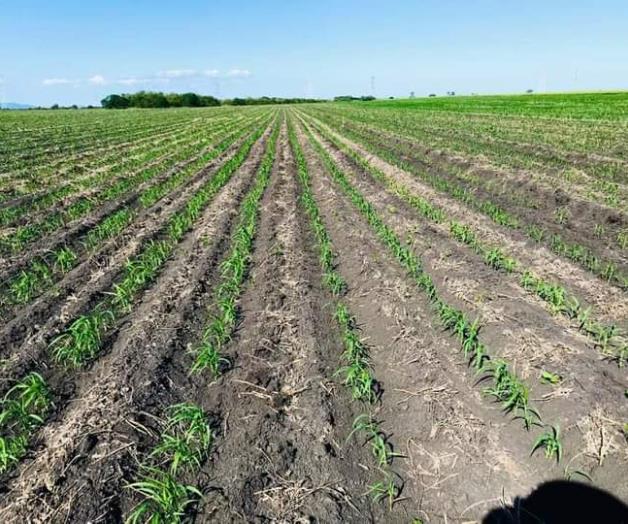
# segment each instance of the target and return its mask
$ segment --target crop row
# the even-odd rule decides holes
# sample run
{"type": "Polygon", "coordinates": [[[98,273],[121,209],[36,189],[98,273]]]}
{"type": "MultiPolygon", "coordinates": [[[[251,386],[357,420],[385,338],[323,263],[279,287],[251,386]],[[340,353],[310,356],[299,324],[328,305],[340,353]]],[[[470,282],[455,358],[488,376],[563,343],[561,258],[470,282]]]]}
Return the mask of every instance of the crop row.
{"type": "Polygon", "coordinates": [[[591,317],[591,308],[584,307],[581,300],[558,284],[548,282],[537,276],[509,253],[505,252],[502,248],[484,243],[470,225],[448,219],[445,211],[419,195],[410,191],[404,185],[375,167],[368,160],[320,126],[314,126],[317,131],[354,162],[380,182],[392,193],[396,195],[429,220],[438,224],[448,221],[450,226],[446,230],[453,239],[471,248],[488,267],[510,273],[516,272],[519,276],[518,282],[523,289],[534,293],[548,304],[552,313],[559,313],[576,323],[577,328],[590,337],[606,356],[610,356],[621,365],[625,364],[628,358],[628,340],[615,325],[602,323],[591,317]]]}
{"type": "Polygon", "coordinates": [[[74,320],[63,334],[56,338],[52,344],[52,350],[57,361],[72,366],[80,366],[94,358],[99,352],[103,336],[113,325],[116,319],[129,312],[134,298],[140,290],[153,281],[176,246],[220,190],[230,179],[247,157],[253,145],[262,134],[264,128],[260,128],[247,139],[234,156],[227,161],[188,201],[183,210],[175,214],[161,230],[161,240],[152,240],[147,243],[138,255],[128,261],[122,277],[113,285],[108,298],[101,301],[89,313],[74,320]]]}
{"type": "Polygon", "coordinates": [[[259,204],[269,180],[274,160],[279,127],[276,122],[259,169],[254,189],[247,195],[242,207],[237,228],[232,239],[230,253],[221,265],[220,282],[215,293],[215,313],[206,326],[200,345],[194,350],[195,360],[192,370],[196,372],[208,369],[216,376],[220,373],[221,365],[228,363],[220,351],[230,339],[236,324],[237,303],[248,268],[256,230],[259,211],[259,204]]]}
{"type": "Polygon", "coordinates": [[[346,283],[335,267],[335,257],[331,240],[322,219],[311,189],[311,180],[308,170],[307,163],[295,132],[294,125],[290,121],[289,130],[289,139],[295,160],[301,189],[300,202],[310,221],[311,227],[317,242],[320,266],[323,273],[323,282],[335,299],[335,307],[334,318],[340,332],[344,348],[342,355],[344,363],[336,373],[343,376],[343,383],[349,390],[353,399],[362,401],[363,411],[355,418],[351,434],[347,435],[347,440],[357,433],[364,438],[365,443],[369,443],[372,453],[382,477],[369,486],[368,490],[374,501],[387,500],[390,509],[400,496],[402,484],[400,478],[391,468],[393,459],[396,455],[386,434],[369,409],[379,398],[379,386],[370,366],[368,349],[358,335],[355,319],[340,297],[346,290],[346,283]]]}
{"type": "MultiPolygon", "coordinates": [[[[59,184],[55,183],[55,177],[39,177],[38,191],[34,193],[29,193],[29,197],[15,205],[7,205],[0,210],[0,225],[9,225],[24,215],[30,212],[44,210],[61,201],[66,205],[67,197],[79,191],[97,188],[118,176],[124,175],[133,169],[153,160],[183,144],[189,143],[205,128],[198,126],[192,126],[173,132],[166,132],[151,136],[143,142],[135,143],[127,149],[118,148],[109,154],[100,153],[95,160],[86,166],[93,174],[86,176],[78,176],[84,170],[79,166],[72,164],[72,172],[63,174],[63,182],[59,184]],[[42,186],[53,186],[41,191],[42,186]]],[[[212,122],[216,125],[221,123],[220,118],[212,122]]]]}
{"type": "Polygon", "coordinates": [[[435,175],[424,169],[418,168],[410,162],[400,159],[397,151],[390,147],[374,139],[375,133],[357,132],[345,124],[343,131],[373,153],[380,156],[396,166],[418,176],[437,190],[449,195],[487,216],[498,225],[519,230],[535,241],[544,244],[557,254],[569,259],[575,262],[599,277],[623,289],[628,288],[628,275],[621,273],[615,262],[604,259],[593,252],[590,248],[578,243],[565,241],[559,233],[550,233],[541,226],[534,224],[523,224],[506,210],[485,198],[479,198],[472,192],[453,181],[443,177],[435,175]]]}
{"type": "MultiPolygon", "coordinates": [[[[59,136],[54,135],[46,138],[31,136],[31,133],[23,137],[21,147],[23,152],[11,155],[10,153],[5,156],[17,170],[9,171],[12,176],[23,176],[30,177],[30,170],[34,169],[39,175],[50,174],[52,169],[56,169],[71,162],[87,160],[105,152],[126,147],[136,141],[147,139],[163,131],[168,132],[187,127],[194,120],[181,118],[167,119],[161,122],[155,122],[155,117],[151,119],[121,122],[119,128],[111,118],[103,120],[103,124],[108,120],[109,125],[101,127],[94,125],[79,130],[75,136],[71,133],[63,133],[59,136]]],[[[7,170],[11,166],[5,165],[3,169],[7,170]]],[[[220,114],[214,112],[212,116],[220,114]]]]}
{"type": "MultiPolygon", "coordinates": [[[[116,321],[131,311],[134,300],[141,290],[154,280],[161,271],[166,261],[208,205],[246,159],[255,142],[260,139],[265,127],[261,127],[242,144],[234,156],[224,163],[194,195],[189,198],[184,208],[173,216],[160,231],[159,238],[146,242],[138,255],[129,260],[123,273],[112,286],[104,299],[94,305],[90,310],[69,323],[65,331],[50,342],[50,350],[56,363],[67,369],[84,365],[99,355],[106,334],[110,332],[116,321]]],[[[34,425],[16,425],[12,418],[4,416],[0,421],[0,434],[9,438],[13,442],[18,440],[24,443],[21,448],[22,453],[15,453],[9,464],[14,465],[23,455],[28,441],[34,429],[44,421],[42,414],[34,410],[42,403],[29,403],[28,417],[36,421],[34,425]]],[[[2,410],[16,393],[22,390],[24,384],[30,383],[32,372],[10,388],[2,404],[2,410]]],[[[47,389],[46,383],[42,381],[42,388],[47,389]]]]}
{"type": "MultiPolygon", "coordinates": [[[[148,463],[142,466],[143,473],[139,481],[129,485],[142,496],[142,500],[132,511],[126,521],[131,524],[142,522],[180,522],[192,504],[196,503],[202,495],[196,487],[184,484],[176,479],[182,471],[197,472],[207,455],[214,437],[206,415],[198,407],[187,404],[172,407],[159,443],[148,456],[148,463]],[[188,412],[185,417],[181,417],[182,410],[188,412]],[[160,462],[154,465],[156,457],[160,462]],[[179,429],[175,433],[172,428],[179,429]]],[[[204,330],[201,342],[193,351],[195,359],[190,371],[198,373],[208,369],[215,378],[222,372],[221,365],[229,361],[220,352],[230,338],[236,322],[236,306],[249,265],[259,214],[260,201],[268,184],[274,161],[279,125],[275,122],[252,188],[241,205],[238,222],[231,240],[230,251],[221,265],[221,272],[215,292],[214,316],[209,321],[204,330]]]]}
{"type": "MultiPolygon", "coordinates": [[[[431,148],[442,148],[466,155],[482,155],[497,164],[511,168],[528,168],[541,173],[553,170],[567,171],[575,167],[574,159],[577,152],[588,150],[592,153],[598,153],[606,148],[609,152],[616,151],[622,146],[618,133],[622,128],[614,126],[605,131],[598,125],[588,123],[580,125],[572,121],[562,121],[546,119],[514,118],[507,119],[486,114],[465,115],[435,111],[397,111],[390,109],[373,111],[372,109],[360,111],[353,109],[349,111],[336,111],[341,114],[351,113],[352,118],[416,138],[431,148]]],[[[579,154],[577,167],[586,171],[593,179],[614,183],[622,180],[625,163],[619,159],[596,156],[587,157],[579,154]]]]}
{"type": "Polygon", "coordinates": [[[208,456],[215,436],[211,426],[209,416],[197,405],[189,403],[171,405],[167,410],[166,420],[162,422],[159,440],[152,449],[140,466],[141,473],[136,481],[127,486],[139,495],[141,500],[130,512],[125,521],[127,524],[152,523],[180,523],[191,508],[203,495],[195,486],[183,483],[178,479],[185,473],[192,474],[198,471],[208,456]]]}
{"type": "MultiPolygon", "coordinates": [[[[504,411],[522,420],[525,429],[530,430],[532,426],[543,425],[539,411],[530,405],[529,388],[511,369],[510,365],[503,359],[493,359],[480,336],[481,326],[478,320],[471,321],[464,312],[449,304],[440,296],[429,274],[424,271],[421,261],[399,238],[390,227],[385,224],[374,208],[350,182],[345,174],[336,164],[330,155],[305,124],[305,132],[332,178],[347,196],[349,200],[363,216],[375,234],[404,269],[413,282],[423,291],[433,308],[444,330],[449,332],[458,339],[463,356],[482,378],[483,381],[488,381],[492,384],[483,390],[484,394],[501,403],[504,411]]],[[[552,434],[552,426],[548,426],[548,432],[543,435],[552,434]]]]}
{"type": "MultiPolygon", "coordinates": [[[[229,123],[224,123],[196,141],[178,149],[174,154],[163,155],[155,161],[144,164],[144,160],[137,164],[144,166],[129,176],[123,176],[88,197],[81,197],[66,209],[53,212],[38,222],[29,223],[19,227],[8,235],[0,240],[0,250],[14,253],[23,250],[25,246],[46,234],[53,232],[87,214],[102,204],[119,198],[139,185],[148,182],[167,169],[175,166],[180,162],[190,162],[203,153],[204,149],[210,144],[215,135],[231,127],[229,123]]],[[[168,148],[167,143],[164,148],[168,148]]]]}
{"type": "MultiPolygon", "coordinates": [[[[37,257],[26,267],[8,281],[3,292],[0,304],[26,304],[55,282],[53,276],[58,277],[72,269],[85,253],[94,252],[104,242],[121,234],[135,219],[143,209],[148,209],[169,193],[182,185],[202,167],[228,149],[234,141],[247,132],[250,125],[232,133],[183,168],[161,182],[146,189],[135,200],[109,215],[84,232],[76,241],[53,248],[45,256],[37,257]]],[[[224,129],[214,131],[211,137],[224,135],[224,129]]]]}
{"type": "MultiPolygon", "coordinates": [[[[105,201],[121,194],[129,185],[128,180],[142,171],[164,164],[174,157],[181,159],[188,152],[190,153],[207,142],[203,128],[183,131],[180,136],[170,136],[155,143],[138,155],[117,157],[120,159],[112,164],[105,158],[102,162],[103,169],[98,169],[96,175],[75,181],[70,180],[68,183],[42,194],[30,201],[3,208],[0,212],[3,224],[9,224],[33,211],[45,210],[60,202],[65,209],[51,212],[42,223],[54,223],[53,216],[58,216],[58,223],[66,214],[69,220],[86,207],[93,207],[99,201],[105,201]],[[74,193],[79,193],[79,199],[71,198],[74,193]]],[[[19,226],[15,231],[14,236],[22,236],[21,231],[28,228],[19,226]]],[[[229,124],[217,120],[215,128],[222,128],[229,124]]],[[[25,232],[23,236],[29,237],[25,232]]]]}

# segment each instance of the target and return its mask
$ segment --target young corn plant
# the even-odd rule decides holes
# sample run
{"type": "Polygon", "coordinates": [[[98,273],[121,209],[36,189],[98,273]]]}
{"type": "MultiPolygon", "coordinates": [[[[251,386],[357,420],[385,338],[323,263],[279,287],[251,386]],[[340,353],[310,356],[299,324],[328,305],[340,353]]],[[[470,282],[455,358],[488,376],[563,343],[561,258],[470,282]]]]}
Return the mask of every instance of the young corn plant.
{"type": "Polygon", "coordinates": [[[113,324],[115,316],[113,311],[97,309],[78,318],[72,322],[65,333],[53,339],[51,346],[55,361],[74,367],[80,366],[97,355],[99,350],[103,335],[109,326],[113,324]]]}
{"type": "Polygon", "coordinates": [[[525,429],[529,430],[532,425],[538,425],[540,422],[540,416],[538,412],[529,405],[529,393],[528,389],[509,369],[508,365],[504,360],[490,361],[485,369],[489,375],[493,382],[492,386],[484,390],[485,394],[492,396],[498,401],[502,403],[502,407],[506,413],[514,413],[515,417],[523,420],[525,429]]]}
{"type": "Polygon", "coordinates": [[[194,351],[195,361],[191,368],[192,372],[200,372],[208,368],[215,377],[219,374],[221,365],[230,362],[220,354],[222,348],[228,341],[235,327],[237,318],[237,303],[250,261],[257,224],[260,202],[268,183],[274,162],[279,126],[275,124],[260,166],[254,186],[243,202],[237,229],[233,236],[230,253],[220,267],[221,275],[221,282],[216,291],[215,305],[217,312],[205,330],[202,342],[194,351]]]}
{"type": "Polygon", "coordinates": [[[10,302],[17,304],[24,304],[28,302],[44,288],[52,283],[52,272],[44,259],[39,259],[32,262],[29,268],[22,271],[10,281],[8,293],[10,302]]]}
{"type": "Polygon", "coordinates": [[[345,349],[343,356],[347,364],[340,368],[337,373],[344,375],[344,384],[351,390],[353,399],[372,403],[377,400],[377,394],[378,384],[370,369],[368,361],[368,350],[358,336],[355,330],[355,321],[344,304],[338,302],[335,313],[335,318],[340,328],[344,347],[345,349]]]}
{"type": "Polygon", "coordinates": [[[484,256],[484,260],[486,264],[495,269],[499,270],[501,269],[509,273],[513,272],[516,266],[515,260],[507,256],[503,251],[498,248],[491,248],[485,252],[484,256]]]}
{"type": "Polygon", "coordinates": [[[562,444],[560,440],[560,431],[558,426],[550,426],[547,432],[541,435],[535,442],[532,448],[531,455],[539,448],[545,448],[545,457],[549,459],[556,458],[557,463],[561,461],[563,451],[562,444]]]}
{"type": "Polygon", "coordinates": [[[469,226],[457,223],[458,222],[450,222],[450,231],[453,237],[457,240],[472,247],[474,247],[477,243],[477,239],[472,231],[469,226]]]}
{"type": "Polygon", "coordinates": [[[169,470],[172,475],[176,476],[182,468],[192,470],[199,468],[209,453],[214,437],[206,415],[202,409],[192,404],[178,404],[168,408],[168,416],[165,429],[161,436],[160,442],[152,451],[151,456],[156,458],[165,465],[169,465],[169,470]]]}
{"type": "Polygon", "coordinates": [[[189,510],[202,498],[202,493],[194,486],[181,484],[170,472],[151,467],[145,467],[144,475],[136,482],[129,484],[128,488],[139,494],[143,499],[131,512],[126,520],[126,524],[142,524],[148,522],[152,524],[173,524],[183,522],[189,510]]]}
{"type": "Polygon", "coordinates": [[[241,145],[236,154],[223,164],[209,181],[204,184],[190,199],[184,209],[172,217],[164,229],[165,239],[156,241],[149,241],[138,255],[127,262],[122,279],[113,285],[108,298],[97,304],[91,312],[74,320],[63,334],[53,340],[51,344],[52,351],[56,360],[73,366],[81,366],[98,355],[104,334],[115,324],[116,319],[129,312],[134,297],[155,278],[174,249],[199,216],[201,211],[230,179],[247,157],[253,145],[262,134],[264,128],[260,128],[241,145]]]}
{"type": "Polygon", "coordinates": [[[5,472],[16,464],[26,454],[29,438],[36,428],[42,425],[45,417],[48,413],[52,404],[49,389],[43,377],[37,373],[31,372],[11,388],[0,402],[0,473],[5,472]]]}
{"type": "Polygon", "coordinates": [[[401,488],[395,480],[390,472],[384,471],[384,475],[383,479],[368,486],[368,493],[372,498],[374,502],[386,501],[388,506],[389,511],[391,511],[394,505],[398,500],[401,493],[401,488]]]}
{"type": "Polygon", "coordinates": [[[555,385],[559,384],[562,380],[562,378],[560,375],[547,371],[543,370],[540,377],[541,382],[547,384],[551,385],[555,385]]]}
{"type": "Polygon", "coordinates": [[[365,440],[370,443],[371,447],[372,453],[380,467],[384,467],[390,465],[394,457],[399,457],[403,455],[393,452],[391,445],[375,420],[368,414],[360,414],[354,421],[352,430],[347,439],[357,432],[364,434],[365,440]]]}
{"type": "Polygon", "coordinates": [[[54,253],[54,267],[63,273],[67,273],[75,264],[78,258],[78,255],[68,247],[64,245],[64,247],[57,249],[54,253]]]}

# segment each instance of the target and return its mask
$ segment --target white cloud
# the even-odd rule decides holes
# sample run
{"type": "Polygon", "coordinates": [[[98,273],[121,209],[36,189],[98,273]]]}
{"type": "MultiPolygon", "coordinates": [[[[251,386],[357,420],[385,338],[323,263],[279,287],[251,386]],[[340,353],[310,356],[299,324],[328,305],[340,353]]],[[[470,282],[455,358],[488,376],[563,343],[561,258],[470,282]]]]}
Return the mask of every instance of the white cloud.
{"type": "Polygon", "coordinates": [[[136,84],[145,82],[145,80],[136,78],[125,78],[117,80],[119,81],[116,82],[123,85],[136,85],[136,84]]]}
{"type": "Polygon", "coordinates": [[[158,76],[166,78],[187,78],[194,77],[198,75],[197,71],[193,69],[176,69],[170,70],[160,71],[158,76]]]}
{"type": "Polygon", "coordinates": [[[65,78],[48,78],[43,80],[42,84],[47,86],[60,85],[66,85],[71,84],[76,82],[65,78]]]}
{"type": "Polygon", "coordinates": [[[227,77],[234,78],[245,78],[251,76],[251,72],[247,69],[243,69],[233,68],[228,71],[225,76],[227,77]]]}
{"type": "MultiPolygon", "coordinates": [[[[42,84],[46,86],[59,86],[63,85],[77,87],[84,85],[101,86],[113,83],[126,86],[135,86],[141,84],[167,84],[176,79],[208,78],[221,79],[229,79],[246,78],[251,76],[251,72],[247,69],[233,68],[225,72],[215,69],[208,69],[200,71],[193,69],[180,69],[162,70],[155,75],[140,77],[124,77],[109,82],[102,74],[96,74],[88,78],[82,79],[71,79],[59,77],[43,79],[42,84]]],[[[4,82],[3,78],[0,78],[0,85],[4,82]]]]}
{"type": "Polygon", "coordinates": [[[103,85],[107,83],[105,79],[102,75],[98,75],[98,74],[93,76],[88,79],[88,82],[93,85],[103,85]]]}

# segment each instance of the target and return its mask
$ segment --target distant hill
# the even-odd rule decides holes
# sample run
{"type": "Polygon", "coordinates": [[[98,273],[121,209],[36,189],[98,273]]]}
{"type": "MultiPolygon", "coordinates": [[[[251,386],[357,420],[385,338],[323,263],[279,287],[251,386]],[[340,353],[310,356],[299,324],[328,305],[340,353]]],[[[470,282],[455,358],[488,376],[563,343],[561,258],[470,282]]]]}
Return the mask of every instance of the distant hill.
{"type": "Polygon", "coordinates": [[[3,109],[27,109],[35,107],[33,105],[25,104],[11,102],[7,102],[5,103],[0,103],[0,108],[3,109]]]}

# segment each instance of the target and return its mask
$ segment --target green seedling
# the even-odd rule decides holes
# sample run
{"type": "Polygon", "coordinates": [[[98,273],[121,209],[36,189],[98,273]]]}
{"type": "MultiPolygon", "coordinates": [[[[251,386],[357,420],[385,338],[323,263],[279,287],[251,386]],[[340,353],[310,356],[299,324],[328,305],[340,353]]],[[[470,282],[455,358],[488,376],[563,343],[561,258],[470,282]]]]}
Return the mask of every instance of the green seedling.
{"type": "Polygon", "coordinates": [[[48,412],[51,402],[48,387],[42,376],[37,373],[33,372],[9,389],[0,403],[0,429],[6,434],[0,437],[0,473],[6,471],[19,461],[26,454],[28,440],[32,432],[43,423],[43,419],[48,412]]]}
{"type": "Polygon", "coordinates": [[[486,264],[496,269],[502,269],[510,274],[514,270],[516,266],[516,262],[511,258],[507,256],[498,248],[493,248],[485,252],[484,259],[486,264]]]}
{"type": "Polygon", "coordinates": [[[338,296],[344,293],[346,288],[346,284],[343,278],[336,272],[332,270],[332,272],[325,273],[324,278],[325,283],[329,288],[331,292],[334,296],[338,296]]]}
{"type": "Polygon", "coordinates": [[[556,374],[546,371],[542,371],[540,378],[541,382],[548,384],[555,385],[561,382],[562,381],[562,377],[560,375],[556,374]]]}
{"type": "Polygon", "coordinates": [[[515,412],[515,418],[521,418],[524,422],[524,426],[526,430],[530,429],[532,425],[537,424],[540,419],[538,412],[529,406],[529,394],[528,389],[515,375],[511,373],[506,362],[502,361],[489,362],[489,366],[485,369],[489,374],[493,381],[493,386],[485,389],[485,394],[495,397],[497,401],[501,402],[504,410],[507,413],[515,412]]]}
{"type": "Polygon", "coordinates": [[[140,495],[143,499],[131,512],[126,520],[127,524],[138,524],[148,522],[152,524],[172,524],[182,522],[189,508],[202,498],[202,494],[196,487],[180,483],[169,473],[156,468],[144,468],[145,472],[142,478],[137,482],[128,485],[127,487],[140,495]]]}
{"type": "Polygon", "coordinates": [[[590,475],[589,475],[585,472],[581,470],[570,470],[567,468],[565,468],[564,475],[565,479],[569,481],[573,480],[574,477],[581,477],[585,479],[590,482],[593,482],[593,480],[590,475]]]}
{"type": "Polygon", "coordinates": [[[372,419],[370,415],[366,414],[361,414],[354,421],[352,430],[347,439],[357,432],[365,434],[366,442],[370,442],[372,453],[381,468],[390,464],[394,457],[402,456],[401,454],[393,452],[390,444],[383,433],[380,429],[376,421],[372,419]]]}
{"type": "Polygon", "coordinates": [[[17,277],[13,279],[10,285],[10,293],[12,298],[15,303],[22,304],[28,302],[35,292],[38,286],[38,280],[36,275],[22,270],[17,277]]]}
{"type": "Polygon", "coordinates": [[[461,224],[454,222],[450,222],[450,231],[452,235],[459,241],[470,246],[474,246],[477,242],[476,238],[469,226],[461,224]]]}
{"type": "Polygon", "coordinates": [[[531,452],[531,456],[538,448],[545,448],[545,454],[546,458],[551,459],[555,457],[557,462],[560,462],[562,455],[562,445],[560,441],[560,434],[558,426],[550,426],[548,431],[539,437],[534,444],[531,452]]]}
{"type": "Polygon", "coordinates": [[[198,373],[206,369],[208,369],[216,379],[221,373],[222,366],[230,366],[230,361],[225,357],[221,356],[221,355],[215,344],[205,340],[196,351],[196,359],[190,371],[198,373]]]}
{"type": "Polygon", "coordinates": [[[26,435],[20,435],[16,436],[0,436],[0,474],[4,473],[13,467],[23,458],[27,451],[27,445],[28,443],[26,435]]]}
{"type": "Polygon", "coordinates": [[[189,469],[199,468],[209,451],[214,437],[206,416],[202,409],[192,404],[179,404],[170,407],[165,430],[161,437],[160,443],[156,446],[151,455],[160,458],[170,465],[169,470],[172,475],[176,475],[181,467],[189,469]]]}
{"type": "Polygon", "coordinates": [[[570,216],[569,210],[567,208],[561,207],[562,208],[558,208],[555,212],[555,218],[557,223],[562,225],[566,224],[570,216]]]}
{"type": "Polygon", "coordinates": [[[66,332],[53,340],[51,344],[54,356],[57,361],[71,365],[76,367],[81,365],[96,356],[99,349],[103,333],[115,321],[115,314],[110,310],[96,310],[91,313],[80,317],[73,321],[66,332]]]}
{"type": "Polygon", "coordinates": [[[54,252],[54,264],[55,268],[63,273],[67,273],[74,265],[78,258],[77,254],[73,252],[69,247],[63,247],[54,252]]]}
{"type": "Polygon", "coordinates": [[[386,474],[386,478],[368,486],[368,493],[376,503],[381,501],[386,500],[388,504],[388,509],[391,511],[400,494],[400,489],[387,472],[386,474]]]}
{"type": "Polygon", "coordinates": [[[526,230],[527,234],[534,240],[539,243],[542,242],[545,236],[545,230],[535,225],[529,225],[526,230]]]}

